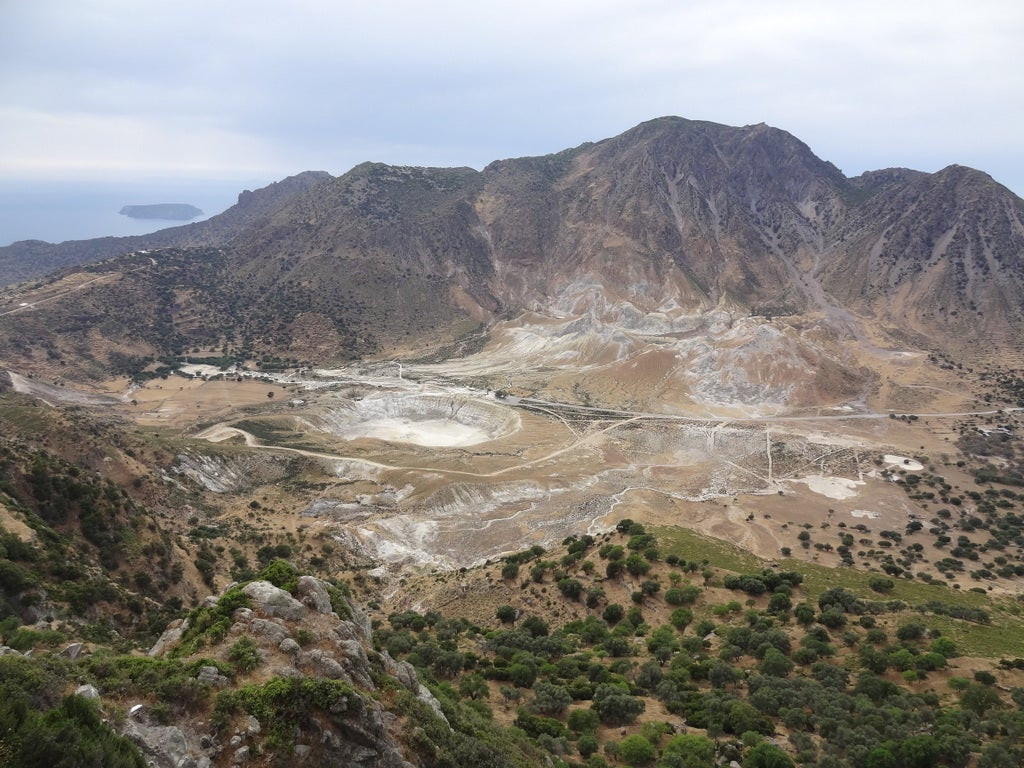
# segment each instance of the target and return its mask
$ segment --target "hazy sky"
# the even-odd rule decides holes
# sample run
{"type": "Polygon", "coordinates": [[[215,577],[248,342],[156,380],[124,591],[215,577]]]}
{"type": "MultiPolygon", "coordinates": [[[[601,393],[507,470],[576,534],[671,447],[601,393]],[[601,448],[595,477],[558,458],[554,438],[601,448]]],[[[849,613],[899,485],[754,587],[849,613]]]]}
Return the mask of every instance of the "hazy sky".
{"type": "Polygon", "coordinates": [[[764,122],[790,131],[849,175],[892,165],[933,171],[952,163],[975,166],[1024,195],[1024,4],[1017,0],[673,0],[558,0],[389,2],[385,0],[179,0],[154,4],[137,0],[0,0],[0,178],[184,176],[270,180],[309,168],[339,173],[364,160],[421,165],[484,165],[494,159],[552,152],[619,133],[642,121],[669,114],[736,125],[764,122]]]}

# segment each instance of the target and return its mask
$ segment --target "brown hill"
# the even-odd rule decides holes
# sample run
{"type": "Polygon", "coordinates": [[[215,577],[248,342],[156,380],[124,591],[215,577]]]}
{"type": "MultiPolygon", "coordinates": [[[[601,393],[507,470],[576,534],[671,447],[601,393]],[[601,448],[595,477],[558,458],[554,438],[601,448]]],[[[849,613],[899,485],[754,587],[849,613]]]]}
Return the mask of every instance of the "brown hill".
{"type": "Polygon", "coordinates": [[[944,340],[961,339],[971,343],[993,344],[998,348],[1013,349],[1019,346],[1024,292],[1024,202],[980,171],[954,165],[933,174],[896,171],[867,174],[853,181],[869,196],[849,214],[839,233],[839,242],[822,258],[821,281],[832,296],[855,311],[926,336],[944,340]]]}
{"type": "MultiPolygon", "coordinates": [[[[0,314],[39,296],[61,293],[61,299],[0,316],[4,359],[40,358],[40,345],[84,351],[104,366],[112,349],[137,357],[175,353],[199,343],[309,363],[449,343],[488,324],[531,310],[561,318],[574,317],[602,338],[622,332],[637,344],[686,334],[740,316],[790,316],[785,348],[812,366],[826,354],[807,328],[835,342],[850,339],[911,343],[960,355],[1014,349],[1024,321],[1024,202],[980,172],[954,166],[933,175],[897,169],[849,179],[790,134],[761,124],[741,128],[663,117],[610,139],[548,156],[498,161],[483,170],[406,168],[366,163],[335,179],[307,173],[241,198],[237,206],[207,222],[121,243],[92,241],[95,254],[109,255],[117,248],[175,246],[145,263],[137,257],[87,268],[108,278],[68,293],[52,287],[10,298],[0,314]],[[131,308],[143,301],[148,309],[111,321],[111,303],[131,308]],[[202,255],[181,249],[200,245],[219,250],[202,255]],[[86,344],[80,335],[103,324],[86,344]]],[[[47,252],[69,258],[70,244],[47,252]]]]}

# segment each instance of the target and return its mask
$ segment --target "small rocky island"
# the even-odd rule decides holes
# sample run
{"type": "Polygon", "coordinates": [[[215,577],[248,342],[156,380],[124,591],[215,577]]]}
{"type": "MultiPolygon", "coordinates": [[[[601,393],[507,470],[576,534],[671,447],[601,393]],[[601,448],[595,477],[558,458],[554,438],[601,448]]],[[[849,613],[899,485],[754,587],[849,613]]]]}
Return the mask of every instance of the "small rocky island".
{"type": "Polygon", "coordinates": [[[193,205],[181,203],[162,203],[146,205],[125,205],[118,213],[137,219],[156,219],[182,221],[187,221],[202,215],[203,211],[193,205]]]}

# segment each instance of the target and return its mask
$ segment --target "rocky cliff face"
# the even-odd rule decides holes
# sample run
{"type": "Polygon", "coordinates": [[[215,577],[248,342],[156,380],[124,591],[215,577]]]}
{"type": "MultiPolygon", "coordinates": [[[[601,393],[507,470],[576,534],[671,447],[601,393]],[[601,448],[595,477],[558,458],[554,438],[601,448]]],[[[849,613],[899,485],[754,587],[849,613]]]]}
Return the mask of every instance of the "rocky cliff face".
{"type": "Polygon", "coordinates": [[[513,181],[542,173],[535,160],[498,162],[486,169],[487,187],[481,203],[502,275],[522,272],[520,279],[533,280],[524,292],[528,302],[540,306],[556,298],[565,307],[582,276],[648,311],[669,305],[696,311],[731,302],[754,308],[767,302],[803,309],[807,304],[793,283],[790,261],[800,259],[801,251],[820,247],[822,226],[802,213],[812,199],[829,208],[835,207],[845,182],[837,170],[813,156],[806,146],[784,132],[762,126],[743,129],[667,118],[647,123],[613,139],[579,149],[554,170],[547,166],[549,193],[530,215],[523,216],[520,199],[529,197],[513,181]]]}
{"type": "Polygon", "coordinates": [[[640,126],[618,137],[556,157],[499,162],[484,170],[485,184],[475,203],[490,244],[498,282],[491,290],[508,306],[579,314],[585,307],[630,307],[646,313],[692,314],[725,304],[755,314],[788,315],[818,313],[830,317],[850,311],[867,321],[910,331],[941,347],[967,340],[1008,341],[1006,333],[1020,333],[1024,300],[1024,202],[980,172],[954,165],[936,174],[884,170],[850,181],[788,133],[762,125],[736,128],[666,117],[640,126]]]}
{"type": "Polygon", "coordinates": [[[1024,203],[985,174],[962,166],[951,166],[933,174],[906,172],[870,174],[855,181],[867,196],[837,227],[838,239],[823,255],[820,270],[823,285],[835,299],[856,311],[908,329],[924,337],[957,338],[1013,349],[1024,320],[1024,203]]]}

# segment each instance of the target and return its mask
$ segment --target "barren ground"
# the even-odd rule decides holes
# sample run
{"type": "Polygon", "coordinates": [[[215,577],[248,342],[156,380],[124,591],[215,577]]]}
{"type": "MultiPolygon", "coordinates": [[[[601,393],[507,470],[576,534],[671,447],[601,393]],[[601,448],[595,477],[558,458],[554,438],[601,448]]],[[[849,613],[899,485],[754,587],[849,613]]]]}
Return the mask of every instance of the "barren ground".
{"type": "MultiPolygon", "coordinates": [[[[955,465],[955,424],[966,414],[991,408],[971,398],[961,372],[940,369],[921,352],[869,343],[838,351],[820,346],[816,330],[715,315],[702,331],[671,336],[619,329],[598,322],[529,315],[495,330],[490,346],[468,358],[428,363],[382,361],[331,369],[269,376],[188,368],[186,374],[135,386],[118,379],[91,393],[11,375],[16,388],[44,399],[110,409],[145,427],[160,427],[184,437],[189,447],[168,470],[205,488],[213,505],[237,516],[251,500],[262,499],[266,522],[276,531],[312,527],[398,573],[421,567],[455,569],[583,531],[605,531],[621,518],[687,527],[730,541],[766,559],[790,555],[837,565],[838,530],[861,526],[855,551],[872,548],[881,530],[901,531],[922,511],[890,477],[928,467],[958,487],[970,481],[955,465]],[[833,392],[819,375],[810,398],[806,368],[812,347],[823,361],[842,358],[864,383],[852,394],[847,382],[833,392]],[[796,537],[803,529],[813,533],[806,549],[796,537]],[[299,478],[289,461],[299,457],[305,461],[299,478]],[[777,355],[792,363],[762,366],[777,355]],[[918,420],[891,418],[913,412],[918,420]]],[[[943,556],[926,545],[921,567],[943,556]]],[[[877,559],[857,557],[858,565],[877,568],[877,559]]]]}

